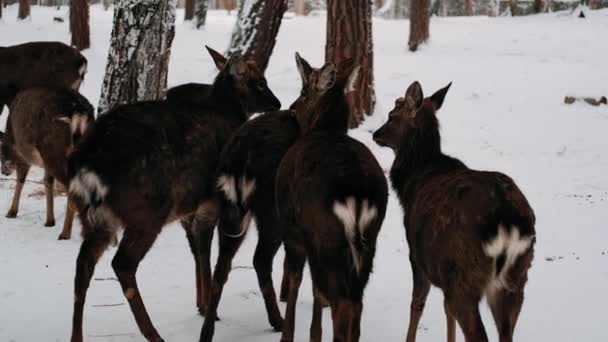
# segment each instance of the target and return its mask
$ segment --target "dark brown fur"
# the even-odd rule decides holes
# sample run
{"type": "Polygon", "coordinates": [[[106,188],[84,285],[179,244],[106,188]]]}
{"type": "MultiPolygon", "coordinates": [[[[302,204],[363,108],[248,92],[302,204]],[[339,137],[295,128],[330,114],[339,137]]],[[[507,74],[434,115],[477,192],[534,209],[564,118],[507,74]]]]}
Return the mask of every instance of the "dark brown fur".
{"type": "Polygon", "coordinates": [[[281,162],[276,181],[276,194],[278,211],[285,226],[284,240],[287,260],[286,270],[289,281],[289,293],[281,341],[293,341],[295,325],[295,310],[304,264],[308,259],[315,293],[315,299],[311,329],[311,341],[321,341],[321,326],[322,302],[327,301],[331,308],[334,327],[334,341],[359,341],[363,293],[371,273],[378,234],[386,211],[388,186],[382,170],[371,152],[362,144],[346,135],[348,124],[348,108],[345,92],[351,82],[352,61],[340,65],[331,77],[332,64],[327,64],[318,71],[312,71],[307,64],[301,63],[299,67],[304,83],[302,98],[293,105],[297,115],[304,107],[317,115],[311,120],[300,120],[310,124],[301,128],[304,134],[289,150],[281,162]],[[349,230],[345,221],[338,216],[335,207],[352,201],[353,228],[349,230]],[[374,207],[375,212],[370,221],[360,224],[365,208],[374,207]],[[309,99],[316,99],[311,107],[309,99]]]}
{"type": "Polygon", "coordinates": [[[16,92],[34,86],[58,86],[67,87],[78,90],[86,72],[87,62],[86,58],[74,48],[59,42],[31,42],[18,45],[0,48],[0,113],[4,105],[10,105],[16,92]]]}
{"type": "MultiPolygon", "coordinates": [[[[21,192],[26,178],[31,165],[44,168],[45,172],[44,178],[47,202],[47,216],[45,226],[49,227],[55,225],[53,197],[53,185],[55,179],[66,187],[68,183],[67,170],[67,158],[84,131],[94,120],[92,105],[81,95],[71,89],[52,87],[33,87],[20,92],[13,102],[11,112],[7,120],[6,136],[2,144],[1,160],[3,173],[8,176],[16,167],[17,173],[17,183],[11,207],[6,216],[12,218],[17,216],[21,192]],[[82,120],[82,127],[77,127],[73,132],[71,128],[71,120],[82,120]]],[[[68,206],[62,232],[58,239],[70,239],[71,231],[74,212],[73,207],[68,199],[68,206]]]]}
{"type": "MultiPolygon", "coordinates": [[[[171,101],[144,102],[120,106],[101,117],[87,133],[69,161],[70,193],[74,195],[85,232],[84,239],[77,261],[72,342],[82,342],[82,318],[86,293],[97,261],[120,226],[124,227],[124,235],[112,264],[142,334],[150,341],[157,342],[162,340],[149,318],[138,290],[135,275],[138,265],[152,245],[163,226],[172,221],[194,215],[197,228],[212,232],[218,216],[218,209],[215,186],[215,174],[221,150],[231,135],[247,118],[249,112],[279,109],[280,103],[268,88],[264,76],[255,65],[244,61],[239,54],[227,60],[217,52],[209,50],[220,71],[214,82],[211,91],[212,102],[196,105],[171,101]]],[[[190,231],[195,243],[203,243],[198,231],[190,231]]],[[[198,276],[205,278],[209,276],[198,272],[198,276]]],[[[201,272],[209,271],[200,265],[201,272]]]]}
{"type": "Polygon", "coordinates": [[[501,173],[471,170],[460,161],[442,153],[436,112],[441,106],[449,86],[440,90],[429,98],[423,99],[421,86],[416,82],[408,90],[405,97],[397,100],[395,108],[390,112],[388,122],[374,133],[374,139],[379,145],[391,147],[397,153],[391,172],[391,180],[405,213],[404,219],[414,281],[407,341],[413,342],[431,284],[443,290],[445,300],[444,304],[448,325],[448,342],[455,342],[455,320],[459,323],[468,342],[488,340],[477,306],[486,294],[497,326],[501,342],[511,341],[516,322],[523,302],[524,287],[533,255],[535,216],[525,197],[509,177],[501,173]],[[526,241],[522,250],[515,254],[512,262],[508,262],[508,246],[515,245],[509,239],[504,250],[497,250],[495,256],[488,252],[488,245],[499,239],[500,227],[509,228],[509,238],[516,230],[518,239],[514,242],[526,241]]]}

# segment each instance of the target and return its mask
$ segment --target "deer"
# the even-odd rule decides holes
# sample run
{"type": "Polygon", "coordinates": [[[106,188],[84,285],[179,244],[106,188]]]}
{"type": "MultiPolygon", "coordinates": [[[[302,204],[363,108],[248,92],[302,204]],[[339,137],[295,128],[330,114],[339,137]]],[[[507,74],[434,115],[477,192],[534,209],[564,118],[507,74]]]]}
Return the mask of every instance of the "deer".
{"type": "Polygon", "coordinates": [[[34,86],[58,86],[67,87],[78,91],[84,79],[87,69],[87,59],[77,50],[61,42],[31,42],[23,44],[5,47],[0,47],[0,113],[4,105],[9,106],[18,91],[34,86]]]}
{"type": "MultiPolygon", "coordinates": [[[[2,173],[8,176],[16,170],[16,186],[11,205],[6,217],[11,218],[17,217],[21,195],[26,178],[31,166],[36,166],[44,169],[44,180],[46,196],[46,227],[51,227],[55,225],[54,209],[54,181],[56,180],[64,186],[68,185],[67,164],[67,158],[88,127],[94,120],[93,108],[86,98],[72,89],[60,87],[32,87],[19,92],[12,103],[12,109],[7,120],[6,134],[2,138],[0,158],[2,165],[2,173]]],[[[74,214],[74,207],[69,198],[62,232],[59,236],[60,240],[70,239],[74,214]]]]}
{"type": "Polygon", "coordinates": [[[322,310],[324,302],[330,305],[333,323],[334,341],[358,341],[360,337],[360,323],[363,307],[362,298],[372,270],[377,238],[385,216],[388,198],[388,184],[381,167],[369,149],[363,144],[348,136],[349,100],[358,72],[352,61],[338,64],[326,63],[321,69],[313,69],[306,63],[298,63],[298,69],[304,85],[302,94],[293,106],[296,113],[316,113],[303,118],[301,137],[290,148],[279,165],[275,187],[278,214],[284,225],[284,243],[288,284],[288,295],[281,341],[294,341],[296,303],[304,266],[307,260],[310,268],[314,294],[313,315],[309,339],[314,342],[322,341],[322,310]]]}
{"type": "Polygon", "coordinates": [[[451,83],[425,99],[419,82],[414,82],[408,88],[404,96],[397,99],[387,121],[372,136],[378,145],[391,148],[396,156],[390,172],[390,179],[404,212],[404,222],[413,278],[413,285],[407,341],[415,342],[417,329],[431,285],[440,288],[444,295],[444,308],[447,321],[447,342],[455,342],[456,321],[460,326],[467,342],[488,341],[479,310],[480,299],[486,298],[496,323],[501,342],[511,341],[524,298],[524,289],[533,257],[535,240],[535,215],[527,200],[513,180],[503,173],[469,169],[462,161],[442,153],[437,111],[441,108],[451,83]]]}
{"type": "MultiPolygon", "coordinates": [[[[265,77],[254,62],[245,60],[238,52],[227,58],[211,48],[207,48],[219,71],[210,89],[212,102],[196,105],[171,101],[150,101],[121,105],[102,115],[86,133],[68,160],[69,192],[73,196],[83,228],[83,241],[76,261],[75,294],[71,342],[81,342],[83,338],[83,313],[87,290],[97,262],[119,229],[123,229],[123,235],[111,264],[141,332],[148,341],[155,342],[163,341],[150,319],[139,291],[135,277],[138,266],[164,226],[173,221],[193,216],[197,226],[203,232],[214,229],[219,214],[215,174],[221,150],[233,132],[248,119],[248,113],[276,110],[280,108],[280,102],[268,87],[265,77]]],[[[199,230],[187,235],[192,246],[203,242],[199,230]]]]}
{"type": "Polygon", "coordinates": [[[208,98],[211,87],[211,84],[191,83],[188,83],[180,85],[168,89],[166,95],[166,99],[170,101],[186,102],[203,103],[206,101],[211,101],[208,98]]]}

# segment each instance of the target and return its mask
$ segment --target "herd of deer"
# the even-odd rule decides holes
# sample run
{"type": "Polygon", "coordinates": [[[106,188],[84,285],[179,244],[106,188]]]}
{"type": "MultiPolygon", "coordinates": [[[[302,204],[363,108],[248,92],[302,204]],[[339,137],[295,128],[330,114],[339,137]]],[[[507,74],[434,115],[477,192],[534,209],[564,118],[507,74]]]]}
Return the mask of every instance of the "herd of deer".
{"type": "MultiPolygon", "coordinates": [[[[374,156],[365,145],[348,136],[348,98],[359,70],[351,59],[314,68],[296,53],[297,68],[302,80],[301,94],[285,111],[255,64],[236,53],[228,58],[208,48],[219,73],[211,85],[189,84],[170,89],[165,100],[120,105],[95,120],[91,104],[77,92],[86,72],[87,61],[80,53],[61,43],[32,43],[0,48],[0,106],[10,106],[1,148],[2,172],[6,175],[17,169],[17,186],[7,218],[17,216],[20,196],[30,164],[44,168],[47,197],[47,226],[53,226],[53,183],[55,179],[68,189],[68,207],[61,239],[69,239],[75,210],[81,220],[83,241],[76,264],[72,342],[83,341],[83,313],[86,294],[98,259],[122,228],[123,234],[112,264],[142,334],[150,341],[163,341],[147,314],[136,280],[136,269],[165,225],[181,219],[196,264],[196,305],[205,319],[199,341],[213,340],[218,306],[231,264],[254,218],[259,235],[253,262],[271,327],[282,332],[281,341],[293,341],[297,297],[306,260],[310,267],[314,301],[310,341],[321,341],[321,318],[324,305],[331,308],[334,341],[359,341],[363,293],[372,270],[377,238],[385,216],[388,197],[387,179],[374,156]],[[286,249],[280,299],[287,302],[284,319],[281,315],[271,277],[274,256],[282,243],[286,249]],[[218,225],[219,254],[213,275],[210,264],[211,240],[218,225]],[[253,113],[267,112],[250,120],[253,113]]],[[[535,241],[535,216],[525,197],[509,177],[497,172],[476,171],[442,152],[437,114],[451,85],[425,98],[419,83],[415,81],[397,101],[385,124],[372,135],[377,144],[391,148],[396,156],[389,177],[403,209],[413,280],[413,287],[407,341],[413,342],[431,284],[443,289],[448,341],[454,342],[457,321],[468,341],[488,341],[479,311],[479,302],[486,296],[502,342],[511,341],[522,304],[535,241]]]]}

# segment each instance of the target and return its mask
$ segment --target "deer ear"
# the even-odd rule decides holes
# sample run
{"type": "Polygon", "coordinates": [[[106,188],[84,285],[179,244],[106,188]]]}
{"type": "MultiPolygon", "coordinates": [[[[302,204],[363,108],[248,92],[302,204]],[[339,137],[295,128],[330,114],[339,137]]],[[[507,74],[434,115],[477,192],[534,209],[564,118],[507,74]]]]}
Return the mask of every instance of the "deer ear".
{"type": "Polygon", "coordinates": [[[356,90],[355,85],[358,79],[360,68],[358,64],[350,73],[350,75],[348,76],[344,92],[345,94],[348,93],[353,92],[356,90]]]}
{"type": "Polygon", "coordinates": [[[404,98],[408,107],[408,108],[417,109],[421,106],[424,98],[422,89],[420,84],[418,81],[414,81],[408,88],[405,94],[404,98]]]}
{"type": "Polygon", "coordinates": [[[219,70],[223,70],[226,65],[227,61],[226,57],[225,57],[220,53],[213,49],[208,46],[205,46],[207,50],[212,58],[216,66],[219,70]]]}
{"type": "Polygon", "coordinates": [[[452,82],[450,82],[447,86],[441,89],[436,92],[431,96],[431,100],[435,107],[435,110],[439,110],[441,108],[444,101],[446,95],[452,84],[452,82]]]}
{"type": "Polygon", "coordinates": [[[312,69],[309,63],[304,59],[296,52],[295,56],[297,68],[303,82],[305,84],[307,83],[310,75],[312,71],[312,69]]]}
{"type": "Polygon", "coordinates": [[[318,90],[324,92],[333,87],[336,81],[337,73],[336,66],[332,63],[327,63],[319,70],[319,75],[316,86],[318,90]]]}
{"type": "Polygon", "coordinates": [[[242,78],[246,74],[247,70],[247,65],[245,60],[243,56],[238,52],[237,52],[231,56],[227,63],[228,70],[233,77],[238,78],[242,78]]]}

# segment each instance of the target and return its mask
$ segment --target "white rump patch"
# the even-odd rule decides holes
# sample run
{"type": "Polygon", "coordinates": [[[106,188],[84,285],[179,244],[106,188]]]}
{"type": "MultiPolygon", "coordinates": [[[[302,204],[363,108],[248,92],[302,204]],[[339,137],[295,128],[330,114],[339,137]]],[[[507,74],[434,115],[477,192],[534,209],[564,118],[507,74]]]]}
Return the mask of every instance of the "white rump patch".
{"type": "Polygon", "coordinates": [[[369,205],[369,201],[367,199],[363,199],[361,207],[361,211],[359,219],[359,224],[360,233],[363,234],[365,230],[369,225],[377,216],[377,209],[374,205],[369,205]]]}
{"type": "Polygon", "coordinates": [[[489,297],[492,297],[495,292],[504,288],[510,288],[505,277],[509,269],[516,261],[518,257],[526,252],[530,248],[534,237],[532,236],[521,237],[519,229],[517,226],[511,226],[510,231],[502,224],[498,226],[498,233],[495,238],[483,246],[485,253],[492,258],[497,258],[504,253],[505,257],[505,262],[499,274],[495,274],[494,278],[489,285],[486,292],[489,297]]]}
{"type": "Polygon", "coordinates": [[[70,194],[77,196],[82,199],[83,199],[86,204],[91,204],[92,199],[91,194],[95,192],[103,199],[106,195],[109,189],[101,181],[99,177],[94,172],[87,169],[83,167],[78,173],[72,180],[69,186],[69,190],[70,194]]]}
{"type": "Polygon", "coordinates": [[[254,193],[256,186],[256,184],[255,179],[247,179],[244,175],[241,179],[240,186],[242,197],[241,201],[243,205],[247,202],[248,198],[254,193]]]}
{"type": "Polygon", "coordinates": [[[89,120],[86,114],[78,113],[74,113],[71,118],[66,116],[57,118],[57,120],[66,123],[70,126],[70,130],[71,134],[80,133],[82,136],[86,130],[89,124],[89,120]]]}
{"type": "Polygon", "coordinates": [[[356,202],[355,198],[351,196],[346,199],[345,204],[338,201],[334,202],[333,210],[338,219],[343,223],[345,235],[349,243],[355,269],[358,274],[361,268],[361,260],[358,252],[355,246],[357,223],[356,216],[356,202]]]}
{"type": "Polygon", "coordinates": [[[217,184],[217,188],[224,192],[226,196],[232,203],[237,204],[237,195],[235,181],[234,177],[227,175],[221,175],[218,179],[217,184]]]}

